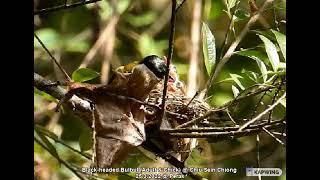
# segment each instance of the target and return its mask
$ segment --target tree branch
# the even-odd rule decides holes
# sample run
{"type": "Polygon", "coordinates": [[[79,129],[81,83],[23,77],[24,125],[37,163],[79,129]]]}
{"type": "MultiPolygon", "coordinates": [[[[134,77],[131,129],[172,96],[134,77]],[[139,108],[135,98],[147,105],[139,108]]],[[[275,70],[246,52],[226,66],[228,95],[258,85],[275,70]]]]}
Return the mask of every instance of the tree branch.
{"type": "MultiPolygon", "coordinates": [[[[38,74],[36,73],[34,73],[34,86],[41,91],[45,92],[51,95],[55,98],[59,99],[63,98],[67,91],[59,86],[52,86],[52,84],[53,82],[44,78],[38,74]]],[[[86,117],[87,120],[90,116],[91,109],[90,107],[90,103],[74,95],[66,104],[74,110],[75,110],[75,113],[81,117],[86,117]]]]}
{"type": "MultiPolygon", "coordinates": [[[[167,67],[166,73],[165,75],[163,92],[162,101],[161,106],[162,112],[161,120],[163,116],[164,118],[165,109],[165,105],[167,90],[167,85],[169,77],[169,72],[170,64],[172,59],[173,51],[173,45],[175,29],[176,13],[176,7],[177,3],[176,0],[172,0],[171,21],[170,19],[170,32],[168,50],[167,67]]],[[[161,121],[159,121],[159,126],[160,128],[161,121]]]]}
{"type": "Polygon", "coordinates": [[[285,98],[286,97],[286,93],[284,93],[277,101],[264,111],[251,120],[246,123],[240,127],[238,131],[241,131],[248,126],[253,123],[260,119],[261,117],[270,111],[281,102],[281,100],[285,98]]]}
{"type": "MultiPolygon", "coordinates": [[[[256,135],[263,131],[263,128],[255,128],[251,129],[245,129],[240,131],[220,132],[216,132],[188,133],[168,133],[170,136],[182,138],[210,138],[211,143],[212,142],[215,142],[232,139],[235,138],[240,138],[240,137],[256,135]]],[[[268,125],[264,126],[264,128],[268,130],[272,130],[283,126],[285,124],[281,123],[276,123],[278,124],[268,125]]]]}
{"type": "Polygon", "coordinates": [[[80,6],[93,3],[100,1],[102,0],[91,0],[87,1],[85,0],[83,1],[67,5],[66,3],[63,5],[47,8],[39,10],[34,12],[34,15],[44,14],[50,12],[58,11],[60,10],[64,10],[80,6]]]}

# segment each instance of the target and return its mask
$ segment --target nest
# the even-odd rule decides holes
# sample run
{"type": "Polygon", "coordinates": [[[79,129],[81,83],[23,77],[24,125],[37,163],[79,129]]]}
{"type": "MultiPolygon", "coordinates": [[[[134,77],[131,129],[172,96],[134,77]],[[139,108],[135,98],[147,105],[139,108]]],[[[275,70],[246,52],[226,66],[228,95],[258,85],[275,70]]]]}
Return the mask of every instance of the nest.
{"type": "MultiPolygon", "coordinates": [[[[183,92],[178,90],[173,91],[169,89],[167,94],[166,103],[166,112],[164,117],[161,122],[161,126],[160,129],[173,129],[180,125],[185,123],[195,118],[203,116],[210,108],[208,104],[204,102],[194,98],[191,102],[191,98],[187,98],[183,92]]],[[[195,148],[197,144],[197,140],[193,138],[178,138],[172,137],[168,138],[168,135],[160,131],[156,127],[152,130],[156,141],[166,150],[166,152],[175,157],[180,161],[183,162],[188,158],[193,148],[195,148]]],[[[151,91],[146,101],[151,104],[160,105],[162,102],[162,90],[161,86],[151,91]]],[[[146,124],[146,128],[148,128],[148,124],[152,124],[157,121],[160,116],[160,109],[147,108],[146,110],[151,113],[145,117],[147,120],[146,124]]],[[[196,128],[196,125],[192,126],[196,128]]]]}

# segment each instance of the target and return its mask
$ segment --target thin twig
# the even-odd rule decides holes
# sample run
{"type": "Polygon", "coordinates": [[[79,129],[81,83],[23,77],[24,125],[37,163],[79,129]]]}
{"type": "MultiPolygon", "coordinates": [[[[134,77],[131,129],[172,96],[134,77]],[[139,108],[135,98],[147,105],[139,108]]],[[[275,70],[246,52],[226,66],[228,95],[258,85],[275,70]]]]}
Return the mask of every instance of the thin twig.
{"type": "Polygon", "coordinates": [[[93,103],[91,106],[92,126],[91,124],[92,130],[92,139],[93,143],[92,148],[92,153],[91,162],[92,160],[91,164],[92,162],[91,166],[93,167],[95,165],[96,153],[96,125],[95,110],[95,106],[93,103]]]}
{"type": "Polygon", "coordinates": [[[34,15],[44,14],[50,12],[58,11],[60,10],[64,10],[77,7],[80,6],[93,3],[100,1],[102,0],[87,0],[89,1],[84,0],[84,1],[79,2],[67,5],[66,3],[63,5],[47,8],[39,10],[34,12],[34,15]]]}
{"type": "Polygon", "coordinates": [[[196,91],[194,95],[188,103],[187,103],[186,107],[188,107],[191,103],[197,96],[199,93],[199,91],[196,91]]]}
{"type": "MultiPolygon", "coordinates": [[[[226,131],[220,132],[209,132],[193,133],[195,132],[187,133],[169,133],[167,134],[174,137],[185,138],[210,138],[211,143],[212,142],[216,142],[230,139],[243,137],[246,136],[250,136],[259,134],[259,133],[264,130],[261,128],[256,128],[252,129],[245,129],[241,131],[232,131],[224,132],[226,131]]],[[[283,126],[283,123],[277,123],[279,124],[267,125],[264,127],[267,129],[275,129],[283,126]]]]}
{"type": "Polygon", "coordinates": [[[286,137],[286,133],[275,132],[271,132],[272,134],[277,135],[284,137],[286,137]]]}
{"type": "MultiPolygon", "coordinates": [[[[281,83],[278,87],[272,99],[271,105],[272,104],[275,102],[276,98],[278,95],[281,89],[284,82],[282,78],[281,83]]],[[[268,120],[271,121],[273,111],[272,109],[269,113],[269,115],[268,120]]]]}
{"type": "Polygon", "coordinates": [[[34,32],[34,35],[40,44],[45,50],[47,52],[54,62],[59,68],[62,72],[68,82],[71,82],[72,80],[70,77],[60,64],[56,59],[50,52],[44,44],[36,34],[34,32]]]}
{"type": "Polygon", "coordinates": [[[187,0],[182,0],[182,1],[177,7],[175,11],[178,12],[178,11],[186,1],[187,0]]]}
{"type": "Polygon", "coordinates": [[[268,134],[272,137],[278,142],[282,145],[285,146],[286,146],[284,142],[283,142],[272,133],[270,131],[263,127],[262,129],[268,134]]]}
{"type": "MultiPolygon", "coordinates": [[[[238,127],[198,127],[196,128],[188,128],[170,129],[159,129],[163,132],[172,133],[184,133],[201,132],[229,132],[238,130],[238,127]]],[[[269,123],[266,121],[255,125],[251,125],[246,129],[252,129],[261,128],[265,126],[270,125],[276,124],[276,126],[277,126],[285,120],[282,119],[280,120],[276,120],[269,123]]]]}
{"type": "Polygon", "coordinates": [[[253,123],[260,119],[261,117],[277,106],[281,101],[283,99],[286,97],[286,93],[284,93],[277,101],[264,111],[254,118],[246,123],[240,127],[238,131],[240,132],[241,131],[248,126],[253,123]]]}
{"type": "Polygon", "coordinates": [[[240,1],[237,1],[235,6],[232,12],[229,23],[227,31],[225,35],[224,40],[222,44],[223,44],[221,48],[220,54],[220,58],[218,59],[222,59],[224,50],[228,42],[229,37],[229,33],[232,28],[233,24],[234,25],[233,21],[234,21],[233,19],[235,12],[238,7],[240,3],[240,1]]]}
{"type": "Polygon", "coordinates": [[[215,109],[210,110],[204,115],[200,117],[194,119],[178,126],[176,127],[177,129],[180,128],[186,127],[196,123],[200,122],[200,121],[205,119],[211,115],[215,112],[221,111],[226,109],[226,107],[221,108],[215,109]]]}
{"type": "Polygon", "coordinates": [[[229,109],[226,109],[226,112],[231,121],[237,126],[237,124],[233,118],[232,117],[230,113],[229,109]]]}
{"type": "MultiPolygon", "coordinates": [[[[260,98],[256,104],[250,118],[252,119],[257,111],[258,108],[263,99],[266,95],[268,91],[265,91],[264,93],[260,98]]],[[[275,78],[272,83],[272,85],[274,85],[277,79],[278,78],[275,78]]],[[[273,104],[272,102],[271,104],[273,104]]]]}
{"type": "MultiPolygon", "coordinates": [[[[162,111],[162,115],[161,120],[163,116],[164,118],[165,109],[165,105],[167,90],[167,85],[169,77],[169,72],[170,64],[172,59],[173,51],[173,45],[175,29],[176,11],[176,0],[172,0],[171,21],[170,19],[170,33],[168,46],[168,50],[167,67],[164,82],[163,94],[162,99],[162,103],[160,107],[161,107],[162,111]]],[[[159,121],[159,126],[160,128],[161,121],[159,121]]]]}

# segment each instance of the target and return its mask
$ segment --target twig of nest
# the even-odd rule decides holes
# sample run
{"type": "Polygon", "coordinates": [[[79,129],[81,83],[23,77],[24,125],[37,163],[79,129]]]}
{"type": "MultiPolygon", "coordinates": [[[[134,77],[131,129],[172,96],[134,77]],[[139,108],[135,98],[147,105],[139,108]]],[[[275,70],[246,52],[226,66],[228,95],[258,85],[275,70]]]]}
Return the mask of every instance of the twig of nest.
{"type": "MultiPolygon", "coordinates": [[[[203,116],[210,108],[208,104],[204,102],[197,99],[193,99],[190,103],[191,98],[187,98],[183,92],[177,90],[175,91],[169,89],[166,99],[166,108],[165,115],[162,120],[159,119],[161,111],[160,109],[145,108],[149,112],[153,112],[146,115],[146,130],[153,133],[148,136],[160,145],[167,153],[173,156],[183,163],[186,160],[190,154],[193,148],[195,148],[197,144],[197,140],[194,138],[182,138],[168,137],[168,134],[161,131],[161,129],[173,129],[180,125],[185,123],[195,118],[203,116]],[[161,120],[160,130],[157,128],[154,122],[158,121],[161,120]]],[[[151,91],[147,99],[147,102],[153,104],[160,105],[162,101],[162,95],[161,86],[151,91]]],[[[197,127],[195,124],[193,127],[197,127]]]]}

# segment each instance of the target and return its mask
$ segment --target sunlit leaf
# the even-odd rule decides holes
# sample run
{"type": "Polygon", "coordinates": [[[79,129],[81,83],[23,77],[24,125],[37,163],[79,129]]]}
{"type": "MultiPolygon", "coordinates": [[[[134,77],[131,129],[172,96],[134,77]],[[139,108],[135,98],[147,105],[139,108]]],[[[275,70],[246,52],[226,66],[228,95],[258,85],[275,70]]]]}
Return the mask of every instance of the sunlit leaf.
{"type": "Polygon", "coordinates": [[[264,42],[265,48],[270,62],[272,66],[274,71],[277,71],[279,66],[280,61],[279,58],[276,47],[269,39],[261,35],[259,35],[260,39],[264,42]]]}
{"type": "Polygon", "coordinates": [[[280,62],[279,67],[279,69],[286,69],[286,63],[280,62]]]}
{"type": "Polygon", "coordinates": [[[236,1],[238,0],[227,0],[227,7],[229,10],[235,6],[236,5],[236,1]]]}
{"type": "Polygon", "coordinates": [[[99,75],[100,74],[95,71],[87,68],[82,68],[80,69],[79,69],[73,72],[72,77],[72,79],[76,82],[83,82],[91,80],[99,76],[99,75]]]}
{"type": "Polygon", "coordinates": [[[203,23],[202,24],[202,33],[203,51],[205,66],[209,75],[211,74],[212,70],[215,65],[216,61],[216,52],[215,39],[209,28],[207,24],[203,23]]]}
{"type": "Polygon", "coordinates": [[[263,61],[265,63],[269,63],[268,56],[264,53],[260,51],[254,50],[243,50],[235,53],[238,55],[239,55],[243,56],[248,57],[254,60],[258,59],[263,61]]]}
{"type": "Polygon", "coordinates": [[[286,98],[284,98],[280,100],[280,104],[284,107],[286,108],[286,98]]]}
{"type": "Polygon", "coordinates": [[[233,78],[227,78],[225,79],[214,83],[216,84],[225,83],[225,82],[234,81],[233,78]]]}
{"type": "Polygon", "coordinates": [[[264,83],[265,81],[266,83],[268,72],[267,74],[267,69],[264,63],[259,59],[255,59],[258,65],[262,75],[264,83]]]}
{"type": "Polygon", "coordinates": [[[243,90],[246,88],[242,85],[242,84],[239,79],[244,77],[241,76],[236,74],[231,74],[230,72],[230,75],[234,82],[243,90]]]}
{"type": "Polygon", "coordinates": [[[234,97],[237,97],[238,96],[240,92],[237,88],[238,87],[236,87],[232,85],[232,90],[234,97]]]}
{"type": "Polygon", "coordinates": [[[286,35],[283,34],[277,31],[273,30],[271,30],[275,36],[278,44],[282,53],[283,56],[286,61],[286,35]]]}
{"type": "Polygon", "coordinates": [[[251,30],[251,32],[253,32],[257,34],[258,35],[262,35],[268,38],[269,40],[276,41],[276,39],[273,33],[269,30],[251,30]]]}
{"type": "Polygon", "coordinates": [[[262,53],[260,51],[250,50],[247,50],[243,51],[237,52],[238,55],[240,55],[248,57],[256,61],[261,73],[264,83],[267,79],[267,69],[262,59],[266,59],[266,56],[262,53]]]}
{"type": "Polygon", "coordinates": [[[253,82],[258,83],[258,80],[259,74],[255,72],[246,70],[245,69],[240,72],[243,73],[247,76],[248,76],[250,80],[251,79],[253,82]]]}

